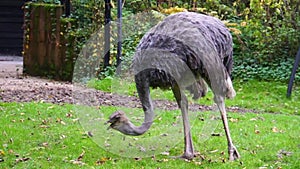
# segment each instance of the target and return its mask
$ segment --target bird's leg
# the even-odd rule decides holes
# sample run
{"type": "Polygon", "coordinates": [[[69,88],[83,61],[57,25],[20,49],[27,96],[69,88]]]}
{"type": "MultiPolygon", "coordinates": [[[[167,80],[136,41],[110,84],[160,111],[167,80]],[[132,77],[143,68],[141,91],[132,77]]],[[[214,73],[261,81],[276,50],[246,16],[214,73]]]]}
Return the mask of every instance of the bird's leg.
{"type": "Polygon", "coordinates": [[[237,159],[241,157],[240,156],[238,152],[236,147],[234,145],[231,138],[229,128],[227,117],[227,115],[225,107],[224,97],[219,96],[215,96],[214,99],[220,111],[223,123],[224,129],[226,134],[228,145],[229,160],[232,161],[237,159]]]}
{"type": "Polygon", "coordinates": [[[182,93],[179,87],[176,87],[172,88],[172,90],[173,92],[179,107],[181,110],[183,120],[184,134],[184,141],[185,145],[184,154],[179,158],[190,159],[194,158],[194,151],[191,134],[190,129],[190,125],[188,115],[188,103],[187,98],[183,92],[182,93]]]}

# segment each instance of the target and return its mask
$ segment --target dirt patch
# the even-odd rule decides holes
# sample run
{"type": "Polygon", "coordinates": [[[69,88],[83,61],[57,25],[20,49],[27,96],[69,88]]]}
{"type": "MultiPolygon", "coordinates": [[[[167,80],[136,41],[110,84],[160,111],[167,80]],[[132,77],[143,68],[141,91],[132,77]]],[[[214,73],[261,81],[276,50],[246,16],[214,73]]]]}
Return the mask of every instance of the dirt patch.
{"type": "MultiPolygon", "coordinates": [[[[70,83],[65,82],[61,82],[38,78],[32,77],[22,77],[22,79],[10,77],[8,78],[0,78],[0,101],[5,102],[32,102],[32,101],[58,104],[62,104],[66,103],[71,104],[80,104],[96,106],[106,105],[131,107],[132,108],[141,107],[140,103],[138,98],[134,96],[126,96],[104,92],[93,89],[86,88],[81,86],[76,86],[70,83]]],[[[177,104],[174,102],[163,100],[155,100],[154,105],[158,108],[164,109],[171,110],[177,109],[177,104]]],[[[212,108],[208,106],[196,105],[190,105],[190,109],[194,111],[205,110],[209,110],[212,108]]]]}
{"type": "MultiPolygon", "coordinates": [[[[141,108],[140,102],[138,98],[134,96],[125,96],[114,94],[109,93],[87,88],[82,86],[75,85],[71,83],[67,82],[63,82],[40,78],[25,76],[22,73],[22,62],[18,61],[3,61],[2,62],[0,58],[0,101],[3,102],[33,102],[31,101],[59,104],[80,104],[97,106],[106,105],[117,106],[121,106],[135,108],[141,108]]],[[[163,100],[154,100],[154,104],[156,108],[168,110],[173,110],[178,108],[176,102],[174,102],[163,100]]],[[[205,111],[213,109],[211,106],[207,106],[196,104],[190,104],[188,108],[192,111],[205,111]]],[[[236,107],[231,107],[227,109],[232,112],[253,112],[253,110],[249,110],[243,109],[236,107]]]]}

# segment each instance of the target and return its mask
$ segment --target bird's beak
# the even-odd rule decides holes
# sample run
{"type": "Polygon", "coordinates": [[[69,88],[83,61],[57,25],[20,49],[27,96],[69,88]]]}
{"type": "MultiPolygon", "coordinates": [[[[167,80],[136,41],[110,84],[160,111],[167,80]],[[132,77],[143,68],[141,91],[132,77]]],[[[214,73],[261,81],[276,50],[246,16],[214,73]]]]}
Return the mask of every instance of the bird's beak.
{"type": "Polygon", "coordinates": [[[107,130],[111,129],[112,127],[112,122],[109,120],[104,123],[105,125],[110,124],[107,128],[107,130]]]}

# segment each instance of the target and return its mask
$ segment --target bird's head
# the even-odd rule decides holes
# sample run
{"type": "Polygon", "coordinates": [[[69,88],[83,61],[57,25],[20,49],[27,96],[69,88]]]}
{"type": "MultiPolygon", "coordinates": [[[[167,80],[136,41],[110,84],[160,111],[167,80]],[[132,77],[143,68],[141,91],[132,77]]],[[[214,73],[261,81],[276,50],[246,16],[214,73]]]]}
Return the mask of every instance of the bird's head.
{"type": "Polygon", "coordinates": [[[107,120],[106,124],[110,123],[110,126],[106,129],[109,129],[111,128],[117,130],[121,131],[120,130],[124,125],[128,124],[128,119],[123,111],[117,111],[115,112],[110,116],[108,122],[107,120]]]}
{"type": "Polygon", "coordinates": [[[110,126],[106,129],[110,129],[111,128],[116,130],[126,135],[137,136],[137,135],[141,135],[147,131],[150,127],[152,123],[152,121],[147,123],[143,123],[142,126],[138,127],[131,123],[123,111],[116,111],[110,116],[108,122],[107,120],[106,124],[110,123],[110,126]]]}

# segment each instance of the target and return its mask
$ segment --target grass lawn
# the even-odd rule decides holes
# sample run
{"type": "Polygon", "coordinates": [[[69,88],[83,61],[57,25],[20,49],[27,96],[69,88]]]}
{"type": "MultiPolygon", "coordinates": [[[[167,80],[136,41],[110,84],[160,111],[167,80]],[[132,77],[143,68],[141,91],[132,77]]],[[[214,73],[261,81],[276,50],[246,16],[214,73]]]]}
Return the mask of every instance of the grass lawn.
{"type": "MultiPolygon", "coordinates": [[[[274,113],[295,114],[300,115],[300,88],[299,84],[295,84],[293,89],[291,98],[286,98],[287,84],[280,82],[273,82],[259,81],[254,80],[250,81],[233,81],[234,87],[237,93],[236,97],[232,100],[226,100],[226,106],[236,106],[244,108],[256,110],[262,112],[274,113]]],[[[103,80],[91,80],[88,85],[90,87],[95,88],[99,90],[124,94],[137,96],[137,95],[134,83],[123,80],[113,80],[108,78],[103,80]]],[[[162,91],[157,89],[152,92],[152,98],[162,99],[166,99],[175,101],[173,96],[172,91],[162,91]]],[[[207,96],[196,101],[198,103],[204,105],[212,105],[213,101],[213,96],[212,92],[208,92],[207,96]]],[[[190,102],[194,102],[190,96],[189,98],[190,102]]]]}
{"type": "MultiPolygon", "coordinates": [[[[220,118],[210,118],[218,115],[214,112],[191,112],[192,134],[195,148],[201,154],[192,161],[186,161],[170,157],[182,154],[183,148],[183,137],[181,132],[180,111],[170,111],[156,110],[156,117],[152,128],[142,137],[121,136],[117,131],[108,130],[114,134],[108,142],[108,147],[102,141],[106,139],[101,137],[101,133],[105,136],[109,135],[104,122],[112,112],[118,109],[124,110],[133,121],[140,122],[143,116],[140,109],[133,109],[118,107],[103,106],[99,107],[85,107],[70,105],[57,105],[42,103],[0,103],[0,168],[121,168],[225,168],[298,168],[300,164],[300,128],[299,103],[300,99],[299,87],[294,88],[292,99],[286,99],[284,84],[261,82],[250,82],[242,84],[237,84],[235,88],[239,94],[233,101],[227,101],[227,105],[260,110],[262,113],[228,113],[232,138],[242,157],[239,161],[227,162],[227,149],[226,140],[220,118]],[[162,135],[169,136],[175,140],[166,152],[156,154],[151,157],[144,157],[142,152],[149,153],[148,149],[137,151],[128,147],[136,147],[142,141],[153,138],[151,143],[144,143],[143,147],[151,145],[159,149],[164,143],[159,140],[162,135]],[[82,122],[83,113],[78,113],[82,110],[87,111],[90,119],[96,120],[82,122]],[[129,158],[122,157],[131,154],[137,155],[129,158]],[[208,140],[201,134],[209,134],[208,140]],[[206,127],[212,126],[213,131],[206,127]],[[210,136],[211,131],[216,136],[210,136]]],[[[211,93],[199,103],[211,104],[211,93]]]]}

